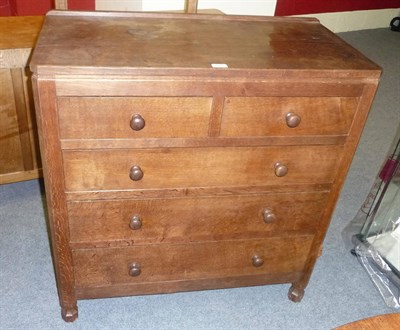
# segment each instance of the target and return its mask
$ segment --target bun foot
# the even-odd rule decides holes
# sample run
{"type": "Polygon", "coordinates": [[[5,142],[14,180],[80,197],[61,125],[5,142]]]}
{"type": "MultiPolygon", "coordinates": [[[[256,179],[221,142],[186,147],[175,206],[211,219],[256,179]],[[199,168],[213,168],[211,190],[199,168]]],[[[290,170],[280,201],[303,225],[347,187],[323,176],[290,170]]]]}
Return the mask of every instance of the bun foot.
{"type": "Polygon", "coordinates": [[[78,311],[77,307],[73,308],[62,308],[61,311],[62,317],[64,321],[68,322],[72,322],[76,320],[78,316],[78,311]]]}
{"type": "Polygon", "coordinates": [[[304,289],[296,287],[295,285],[292,285],[289,290],[288,295],[289,300],[293,301],[294,302],[300,302],[302,299],[304,295],[304,289]]]}

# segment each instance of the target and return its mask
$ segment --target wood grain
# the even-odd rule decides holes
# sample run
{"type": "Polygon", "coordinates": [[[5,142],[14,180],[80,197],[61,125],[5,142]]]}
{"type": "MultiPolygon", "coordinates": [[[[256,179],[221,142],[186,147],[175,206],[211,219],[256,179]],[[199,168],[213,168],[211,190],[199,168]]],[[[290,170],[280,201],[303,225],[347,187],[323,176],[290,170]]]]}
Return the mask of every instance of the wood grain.
{"type": "Polygon", "coordinates": [[[122,245],[203,241],[239,238],[249,238],[259,235],[276,232],[281,233],[287,231],[315,230],[318,226],[327,198],[328,193],[308,193],[286,194],[244,195],[214,197],[168,199],[132,200],[119,200],[75,202],[68,203],[70,236],[72,247],[102,247],[122,245]],[[142,226],[139,230],[133,230],[128,226],[133,215],[137,215],[141,218],[142,226]],[[269,223],[264,223],[263,212],[266,208],[270,210],[276,215],[276,221],[269,223]]]}
{"type": "Polygon", "coordinates": [[[1,152],[0,173],[2,175],[10,173],[23,171],[23,164],[21,144],[19,137],[19,131],[17,115],[17,111],[15,103],[13,86],[11,73],[9,69],[0,69],[0,88],[1,92],[0,97],[0,116],[2,120],[0,120],[0,148],[1,152]]]}
{"type": "Polygon", "coordinates": [[[189,137],[206,137],[208,133],[208,123],[211,110],[212,99],[204,97],[180,98],[172,97],[166,98],[144,97],[130,98],[87,98],[58,98],[58,108],[60,120],[60,134],[62,139],[136,139],[154,137],[170,138],[189,137]],[[136,114],[140,114],[145,119],[145,127],[139,131],[132,130],[130,126],[131,117],[136,114]]]}
{"type": "MultiPolygon", "coordinates": [[[[258,137],[222,137],[196,138],[149,138],[127,139],[63,139],[61,142],[62,149],[69,150],[78,150],[88,149],[92,150],[99,149],[137,149],[160,148],[185,148],[214,147],[245,147],[270,146],[316,145],[343,145],[346,141],[346,135],[336,135],[320,136],[311,135],[309,136],[266,136],[258,137]]],[[[210,129],[208,134],[219,134],[214,130],[210,129]]],[[[216,123],[210,123],[210,127],[216,123]]]]}
{"type": "Polygon", "coordinates": [[[277,273],[286,273],[299,271],[303,269],[308,250],[312,241],[312,236],[296,236],[284,238],[278,237],[264,239],[225,241],[210,243],[199,243],[168,245],[160,245],[156,244],[125,248],[73,250],[73,255],[75,267],[75,275],[77,287],[89,287],[130,283],[139,283],[183,280],[192,279],[221,278],[228,275],[233,277],[238,276],[277,273]],[[141,265],[142,273],[136,277],[129,276],[128,267],[133,262],[137,262],[141,265]],[[252,262],[252,257],[257,254],[264,258],[264,265],[260,267],[253,267],[252,262]]]}
{"type": "MultiPolygon", "coordinates": [[[[203,72],[195,69],[190,78],[176,76],[165,78],[153,76],[147,79],[134,77],[138,72],[132,72],[128,79],[121,79],[121,76],[110,80],[104,80],[104,77],[94,77],[90,79],[80,76],[67,78],[61,77],[56,82],[58,95],[63,96],[145,96],[149,97],[162,96],[202,96],[209,97],[213,95],[258,97],[267,96],[281,97],[285,96],[302,97],[359,97],[363,91],[362,79],[358,80],[349,80],[315,79],[315,72],[304,73],[300,76],[291,75],[285,70],[284,76],[279,71],[257,72],[256,79],[244,79],[240,78],[241,71],[232,71],[233,79],[227,80],[222,78],[230,78],[230,71],[203,72]],[[206,75],[206,79],[195,76],[206,75]],[[302,80],[309,78],[307,82],[302,80]]],[[[88,74],[98,74],[99,72],[88,72],[88,74]]],[[[74,69],[68,68],[72,75],[74,69]]],[[[104,74],[113,74],[105,70],[104,74]]],[[[146,72],[150,74],[156,72],[146,72]]]]}
{"type": "Polygon", "coordinates": [[[38,145],[38,140],[34,115],[32,89],[30,80],[31,74],[26,68],[31,54],[31,49],[34,45],[38,36],[44,17],[0,17],[0,29],[1,33],[0,48],[0,150],[1,154],[0,167],[0,184],[9,183],[37,178],[41,175],[41,166],[38,145]]]}
{"type": "Polygon", "coordinates": [[[123,150],[64,151],[63,158],[66,191],[115,190],[190,187],[242,186],[249,185],[279,184],[286,185],[302,183],[310,184],[315,183],[330,183],[335,179],[337,164],[341,158],[342,147],[338,146],[322,146],[310,147],[301,147],[203,148],[178,148],[123,150]],[[130,168],[135,165],[140,166],[144,173],[143,179],[139,181],[132,181],[129,176],[130,168]],[[274,167],[277,162],[283,163],[288,167],[289,173],[284,177],[276,177],[274,167]]]}
{"type": "Polygon", "coordinates": [[[36,128],[36,121],[34,115],[32,88],[30,78],[30,73],[24,68],[14,68],[0,69],[0,150],[2,155],[0,163],[0,184],[9,183],[37,178],[41,176],[41,165],[36,128]]]}
{"type": "Polygon", "coordinates": [[[159,189],[155,188],[149,189],[111,190],[79,191],[69,191],[65,193],[68,201],[104,200],[115,199],[152,199],[163,198],[167,196],[171,198],[215,196],[226,196],[242,194],[263,194],[267,193],[310,192],[310,191],[323,193],[330,190],[332,183],[293,184],[289,185],[283,185],[276,181],[275,184],[265,184],[257,186],[252,185],[236,186],[202,187],[195,187],[167,188],[159,189]]]}
{"type": "Polygon", "coordinates": [[[164,68],[191,68],[212,70],[211,63],[226,63],[230,70],[257,70],[268,69],[291,70],[329,70],[333,71],[350,70],[380,70],[377,66],[344,43],[329,30],[320,28],[316,21],[303,20],[299,18],[294,20],[288,19],[282,24],[277,20],[253,17],[233,17],[226,15],[216,15],[209,18],[199,14],[194,20],[191,15],[121,13],[117,15],[108,15],[107,20],[102,13],[71,14],[60,12],[55,15],[51,11],[47,16],[43,32],[46,36],[46,43],[39,43],[34,54],[32,69],[39,65],[67,67],[73,65],[79,67],[116,67],[117,62],[121,72],[128,68],[158,68],[160,74],[164,68]],[[118,49],[121,45],[126,45],[123,52],[98,51],[100,49],[118,49]],[[288,51],[287,44],[295,48],[295,52],[288,51]],[[235,29],[235,38],[232,38],[232,29],[235,29]],[[68,44],[59,41],[68,39],[68,44]],[[142,51],[137,57],[137,48],[142,51]],[[155,39],[158,42],[148,42],[155,39]]]}
{"type": "Polygon", "coordinates": [[[68,217],[66,201],[64,191],[64,184],[62,168],[62,155],[59,143],[58,119],[56,112],[56,94],[54,81],[42,81],[34,77],[33,80],[33,91],[35,95],[36,111],[41,150],[41,154],[43,159],[43,172],[46,190],[46,197],[48,208],[50,234],[53,259],[56,275],[58,292],[64,318],[67,317],[66,312],[71,313],[70,322],[77,317],[77,305],[75,291],[75,282],[73,270],[74,269],[71,250],[69,248],[69,240],[68,217]]]}
{"type": "Polygon", "coordinates": [[[221,131],[221,136],[293,136],[316,135],[340,135],[347,134],[353,119],[357,104],[357,99],[353,98],[326,98],[289,97],[257,98],[247,97],[230,97],[225,100],[224,112],[222,120],[221,131]],[[288,127],[285,117],[289,112],[298,115],[301,119],[299,126],[294,128],[288,127]]]}
{"type": "Polygon", "coordinates": [[[2,31],[2,37],[0,40],[0,50],[7,49],[14,49],[33,48],[37,40],[44,20],[44,16],[11,16],[9,17],[0,17],[0,31],[2,31]]]}
{"type": "Polygon", "coordinates": [[[301,272],[292,272],[288,273],[270,273],[266,274],[238,276],[232,277],[228,276],[221,278],[215,278],[197,279],[157,282],[141,282],[120,284],[111,286],[107,285],[92,287],[77,287],[76,291],[78,299],[85,299],[139,295],[182,292],[185,291],[193,291],[214,289],[233,288],[248,286],[258,286],[270,284],[278,284],[294,282],[300,277],[301,272]]]}
{"type": "Polygon", "coordinates": [[[18,68],[19,69],[11,69],[11,73],[14,89],[18,91],[15,95],[15,104],[17,112],[18,125],[19,131],[19,136],[21,143],[22,158],[25,170],[32,170],[34,169],[32,149],[30,132],[29,121],[27,110],[29,105],[26,104],[26,100],[24,91],[25,89],[22,70],[18,68]]]}
{"type": "Polygon", "coordinates": [[[387,314],[379,315],[360,320],[343,325],[334,329],[336,330],[397,330],[400,326],[400,313],[394,313],[392,314],[387,314]]]}
{"type": "Polygon", "coordinates": [[[338,172],[323,216],[321,225],[317,234],[316,234],[306,268],[309,271],[305,271],[303,277],[294,285],[300,288],[305,288],[309,280],[313,268],[318,256],[318,252],[321,248],[324,239],[341,190],[342,188],[353,157],[369,112],[372,102],[378,86],[378,81],[364,86],[363,94],[358,103],[356,113],[350,129],[349,136],[344,147],[343,157],[338,165],[338,172]]]}
{"type": "Polygon", "coordinates": [[[54,11],[49,13],[31,63],[35,76],[36,105],[38,112],[54,261],[64,319],[70,321],[77,317],[76,299],[171,292],[290,282],[289,299],[300,302],[312,272],[376,90],[381,69],[313,19],[293,18],[127,13],[95,13],[54,11]],[[298,114],[302,120],[296,128],[289,128],[285,119],[288,112],[298,114]],[[130,118],[139,112],[146,124],[139,117],[139,131],[129,129],[130,118]],[[287,175],[277,177],[276,166],[278,162],[282,174],[288,169],[287,175]],[[212,68],[214,63],[228,65],[225,69],[212,68]]]}

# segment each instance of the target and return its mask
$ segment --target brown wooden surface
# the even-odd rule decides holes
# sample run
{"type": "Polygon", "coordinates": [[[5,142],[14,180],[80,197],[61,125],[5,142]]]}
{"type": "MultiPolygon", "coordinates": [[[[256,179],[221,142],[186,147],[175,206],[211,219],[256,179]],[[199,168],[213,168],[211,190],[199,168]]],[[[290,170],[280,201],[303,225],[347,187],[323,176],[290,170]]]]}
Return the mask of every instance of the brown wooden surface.
{"type": "Polygon", "coordinates": [[[0,50],[11,49],[29,48],[33,48],[39,35],[44,19],[44,17],[40,16],[11,16],[9,17],[0,17],[0,29],[1,33],[0,46],[0,50]]]}
{"type": "Polygon", "coordinates": [[[32,179],[41,176],[41,163],[39,153],[35,119],[34,114],[30,75],[24,68],[11,68],[7,69],[0,69],[0,150],[1,154],[0,171],[0,184],[32,179]]]}
{"type": "Polygon", "coordinates": [[[220,136],[293,136],[316,135],[338,135],[347,134],[353,119],[357,104],[357,100],[352,98],[334,98],[278,97],[270,98],[230,97],[225,100],[220,136]],[[288,127],[285,118],[288,113],[292,113],[298,115],[301,119],[299,126],[294,128],[288,127]]]}
{"type": "Polygon", "coordinates": [[[238,276],[274,273],[288,273],[302,270],[313,236],[298,236],[292,237],[278,237],[263,239],[227,241],[169,245],[142,245],[126,248],[73,250],[73,256],[75,268],[76,287],[88,287],[132,283],[171,281],[192,279],[219,278],[229,275],[233,277],[238,276]],[[141,266],[142,271],[139,276],[133,277],[128,275],[129,265],[134,262],[138,262],[141,266]],[[260,267],[253,267],[252,260],[253,255],[260,255],[264,260],[264,265],[260,267]]]}
{"type": "Polygon", "coordinates": [[[319,146],[317,147],[305,147],[221,148],[185,148],[91,151],[64,151],[63,155],[65,182],[66,191],[112,190],[177,188],[231,186],[274,184],[289,185],[299,183],[332,183],[336,175],[336,169],[341,157],[342,146],[319,146]],[[135,165],[140,166],[144,173],[143,179],[139,181],[132,181],[129,176],[130,168],[135,165]],[[274,166],[278,162],[285,164],[290,172],[282,178],[275,175],[274,166]]]}
{"type": "MultiPolygon", "coordinates": [[[[56,81],[58,96],[94,96],[98,95],[107,96],[145,96],[149,97],[160,96],[203,96],[208,97],[212,94],[216,97],[227,96],[249,96],[260,97],[264,96],[279,97],[285,96],[300,97],[359,97],[363,92],[365,77],[354,77],[349,79],[348,74],[338,71],[332,72],[332,78],[315,79],[315,71],[299,72],[294,72],[292,77],[282,78],[280,71],[273,71],[266,73],[255,73],[257,80],[228,79],[230,70],[212,71],[208,73],[202,70],[196,70],[197,74],[205,77],[185,77],[175,76],[166,78],[153,76],[147,77],[139,77],[131,76],[127,79],[111,76],[115,79],[107,80],[98,76],[77,76],[72,81],[61,77],[56,81]]],[[[155,74],[157,70],[149,69],[149,74],[155,74]]],[[[76,73],[73,69],[69,68],[72,74],[76,73]]],[[[105,73],[108,73],[108,69],[104,69],[105,73]]]]}
{"type": "Polygon", "coordinates": [[[43,17],[0,17],[0,29],[1,33],[0,46],[0,151],[1,155],[0,170],[0,184],[32,179],[41,176],[41,168],[35,119],[34,114],[31,81],[31,73],[26,69],[31,50],[35,43],[43,22],[43,17]]]}
{"type": "MultiPolygon", "coordinates": [[[[312,270],[318,257],[318,252],[321,248],[324,239],[327,232],[331,217],[335,208],[338,197],[343,185],[358,143],[364,126],[378,86],[378,81],[372,82],[365,85],[362,97],[360,98],[350,131],[349,136],[344,147],[343,156],[341,160],[335,182],[332,187],[332,191],[323,215],[320,227],[313,244],[309,258],[307,268],[312,270]]],[[[311,275],[311,272],[306,272],[302,280],[295,283],[295,288],[304,288],[307,284],[311,275]]]]}
{"type": "Polygon", "coordinates": [[[12,83],[11,71],[6,69],[0,69],[0,91],[1,89],[0,100],[1,107],[0,134],[1,134],[0,143],[1,156],[2,160],[0,167],[0,172],[1,174],[20,171],[23,166],[21,156],[22,152],[19,137],[19,130],[12,83]]]}
{"type": "Polygon", "coordinates": [[[163,293],[171,293],[187,291],[207,290],[211,289],[232,288],[248,286],[258,286],[270,284],[278,284],[296,282],[301,276],[301,272],[292,272],[288,273],[265,273],[258,275],[250,275],[230,277],[229,275],[221,278],[215,278],[197,279],[157,282],[141,282],[121,284],[112,286],[107,285],[103,286],[89,287],[77,287],[76,291],[78,299],[86,299],[125,296],[132,295],[139,295],[163,293]]]}
{"type": "Polygon", "coordinates": [[[356,108],[357,102],[356,98],[307,98],[303,97],[283,98],[276,97],[270,98],[231,97],[224,99],[216,119],[212,123],[216,122],[215,128],[208,126],[212,98],[140,98],[76,98],[59,98],[58,103],[60,122],[60,133],[62,139],[101,139],[159,137],[207,137],[209,129],[216,131],[215,136],[293,136],[316,135],[343,135],[348,133],[356,108]],[[139,131],[133,131],[128,124],[134,114],[140,114],[145,120],[146,124],[145,128],[139,131]],[[285,120],[285,115],[292,112],[301,117],[301,124],[295,128],[288,127],[285,120]],[[180,126],[179,130],[176,129],[176,124],[179,120],[180,126]],[[90,123],[89,130],[86,123],[90,123]]]}
{"type": "Polygon", "coordinates": [[[388,314],[380,315],[353,322],[352,322],[334,329],[337,330],[396,330],[400,328],[400,313],[394,313],[392,314],[388,314]]]}
{"type": "Polygon", "coordinates": [[[93,67],[106,67],[120,68],[119,73],[126,74],[126,68],[157,68],[160,73],[193,68],[211,71],[221,70],[212,68],[210,64],[227,64],[228,71],[243,70],[257,71],[262,70],[369,70],[379,74],[377,66],[350,47],[328,30],[321,27],[316,20],[300,18],[275,18],[211,15],[207,17],[200,15],[122,13],[77,12],[72,14],[64,12],[51,11],[47,16],[43,32],[44,37],[39,40],[31,65],[34,72],[38,66],[47,66],[80,67],[90,72],[93,67]],[[124,52],[99,51],[99,49],[117,49],[124,44],[124,52]],[[296,52],[287,52],[289,43],[296,52]],[[232,29],[236,31],[232,39],[232,29]],[[137,57],[137,49],[142,51],[137,57]]]}
{"type": "Polygon", "coordinates": [[[60,122],[60,133],[62,139],[102,139],[107,138],[116,139],[156,137],[206,137],[208,133],[208,122],[211,110],[212,98],[173,98],[79,98],[59,98],[58,103],[60,122]],[[145,127],[139,131],[131,130],[130,121],[134,114],[139,114],[145,119],[145,127]]]}
{"type": "Polygon", "coordinates": [[[49,220],[53,260],[56,276],[58,292],[63,318],[68,321],[73,321],[77,316],[77,305],[75,291],[75,284],[72,259],[72,254],[69,248],[69,240],[68,217],[66,201],[64,190],[64,184],[62,168],[62,155],[59,144],[58,135],[59,137],[58,119],[56,113],[56,109],[55,86],[54,81],[39,81],[34,76],[33,81],[36,111],[41,151],[41,155],[43,160],[43,172],[49,220]],[[46,132],[46,134],[39,134],[42,132],[46,132]]]}
{"type": "Polygon", "coordinates": [[[314,230],[317,226],[324,208],[328,193],[308,193],[282,194],[251,195],[245,195],[218,197],[136,200],[119,200],[76,202],[68,202],[71,245],[75,247],[107,247],[112,241],[114,246],[134,245],[138,244],[188,242],[207,240],[217,240],[237,238],[249,238],[259,235],[264,236],[269,233],[280,233],[288,231],[314,230]],[[141,216],[142,226],[139,230],[133,230],[128,226],[133,215],[141,216]],[[271,223],[264,223],[263,209],[269,209],[275,214],[276,220],[271,223]]]}
{"type": "Polygon", "coordinates": [[[313,269],[376,90],[381,69],[312,19],[116,13],[69,13],[53,12],[48,15],[31,67],[38,76],[36,100],[45,165],[45,175],[58,286],[64,319],[72,321],[76,316],[76,298],[95,298],[290,282],[289,299],[300,302],[313,269]],[[137,112],[145,118],[146,126],[138,131],[131,131],[130,120],[137,112]],[[300,126],[288,128],[284,118],[288,111],[301,115],[300,126]],[[133,165],[139,165],[145,176],[137,182],[129,177],[133,165]],[[142,273],[136,277],[129,276],[129,264],[139,262],[142,273]],[[271,208],[277,220],[265,224],[263,217],[264,208],[271,208]],[[288,168],[287,176],[277,177],[274,166],[279,162],[288,168]],[[132,215],[140,214],[141,228],[133,230],[129,226],[132,215]],[[255,254],[265,260],[261,267],[254,267],[251,260],[255,254]],[[211,69],[211,63],[227,63],[228,69],[211,69]]]}

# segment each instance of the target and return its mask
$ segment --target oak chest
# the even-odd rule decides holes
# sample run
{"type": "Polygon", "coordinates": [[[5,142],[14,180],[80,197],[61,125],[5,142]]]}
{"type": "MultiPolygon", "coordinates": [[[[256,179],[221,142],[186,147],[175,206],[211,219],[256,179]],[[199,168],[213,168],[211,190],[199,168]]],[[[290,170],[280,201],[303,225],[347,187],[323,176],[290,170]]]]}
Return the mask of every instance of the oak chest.
{"type": "Polygon", "coordinates": [[[49,216],[54,261],[63,319],[73,321],[77,316],[77,299],[133,295],[280,283],[293,283],[288,293],[291,300],[300,302],[319,253],[328,225],[367,116],[380,76],[380,68],[345,43],[313,19],[257,17],[123,13],[82,13],[52,11],[48,14],[31,62],[49,216]]]}

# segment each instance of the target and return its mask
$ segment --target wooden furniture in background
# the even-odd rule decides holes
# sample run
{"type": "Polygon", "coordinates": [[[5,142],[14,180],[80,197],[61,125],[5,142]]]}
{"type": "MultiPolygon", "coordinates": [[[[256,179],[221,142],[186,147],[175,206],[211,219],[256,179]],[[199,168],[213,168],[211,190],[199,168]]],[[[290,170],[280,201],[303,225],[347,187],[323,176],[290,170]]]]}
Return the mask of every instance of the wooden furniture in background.
{"type": "Polygon", "coordinates": [[[34,87],[50,223],[53,252],[62,316],[67,321],[73,321],[78,316],[77,299],[108,297],[290,282],[289,299],[300,302],[313,269],[375,93],[381,69],[313,19],[260,17],[129,13],[77,13],[56,11],[48,14],[30,66],[34,73],[34,87]]]}
{"type": "Polygon", "coordinates": [[[2,37],[0,41],[0,184],[32,179],[37,178],[41,175],[39,154],[31,84],[31,73],[27,67],[30,56],[43,22],[43,17],[36,16],[32,17],[0,17],[0,29],[2,37]]]}
{"type": "Polygon", "coordinates": [[[400,313],[394,313],[392,314],[383,314],[353,322],[347,324],[334,329],[335,330],[396,330],[400,328],[400,313]]]}

